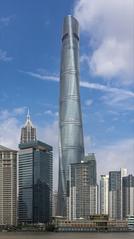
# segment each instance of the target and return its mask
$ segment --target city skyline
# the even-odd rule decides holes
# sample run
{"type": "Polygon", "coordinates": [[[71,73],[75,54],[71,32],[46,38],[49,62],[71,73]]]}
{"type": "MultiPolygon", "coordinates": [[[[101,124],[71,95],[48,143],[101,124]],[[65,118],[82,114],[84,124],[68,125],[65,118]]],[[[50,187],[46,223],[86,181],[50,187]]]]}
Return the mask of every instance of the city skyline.
{"type": "Polygon", "coordinates": [[[85,144],[86,153],[91,152],[96,152],[97,168],[100,174],[106,174],[111,170],[118,170],[122,167],[127,168],[130,173],[134,174],[133,158],[134,152],[134,121],[133,117],[134,113],[134,94],[133,67],[133,52],[131,48],[132,34],[131,30],[132,4],[131,0],[122,3],[122,1],[109,1],[110,5],[106,4],[101,6],[98,1],[77,1],[59,1],[60,8],[55,11],[56,4],[52,0],[46,3],[40,0],[40,4],[32,1],[24,2],[23,3],[16,1],[12,4],[8,1],[2,1],[0,12],[0,32],[1,36],[0,45],[0,61],[1,83],[0,96],[1,94],[0,107],[0,144],[10,147],[16,148],[19,143],[21,126],[24,124],[27,107],[29,107],[34,125],[37,129],[37,138],[43,140],[53,146],[55,152],[54,167],[57,171],[58,165],[58,119],[59,89],[60,53],[61,43],[60,39],[62,22],[65,15],[72,14],[78,19],[80,26],[81,33],[80,38],[80,56],[81,64],[80,68],[81,76],[81,95],[85,144]],[[117,7],[117,11],[113,17],[111,9],[115,9],[115,3],[117,7]],[[126,15],[125,21],[122,15],[123,9],[125,9],[126,15]],[[113,23],[117,23],[115,29],[113,23]]]}

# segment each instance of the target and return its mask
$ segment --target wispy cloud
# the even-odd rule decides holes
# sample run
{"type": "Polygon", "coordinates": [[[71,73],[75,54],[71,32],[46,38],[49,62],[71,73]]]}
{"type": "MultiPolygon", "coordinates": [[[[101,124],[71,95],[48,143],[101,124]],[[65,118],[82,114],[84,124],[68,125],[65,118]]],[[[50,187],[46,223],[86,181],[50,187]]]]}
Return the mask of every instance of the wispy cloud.
{"type": "Polygon", "coordinates": [[[22,73],[23,73],[38,79],[43,80],[50,81],[54,81],[58,82],[59,81],[59,77],[58,76],[46,75],[41,74],[32,72],[28,72],[30,71],[26,72],[21,70],[18,71],[22,73]]]}
{"type": "Polygon", "coordinates": [[[5,27],[9,25],[10,23],[15,17],[16,16],[12,15],[10,16],[4,16],[0,18],[0,27],[5,27]]]}
{"type": "MultiPolygon", "coordinates": [[[[114,87],[109,87],[109,86],[97,83],[91,83],[87,81],[80,81],[80,86],[84,88],[91,89],[104,92],[109,93],[111,93],[115,95],[117,101],[121,101],[125,99],[125,100],[129,98],[134,98],[134,92],[130,90],[127,90],[114,87]],[[117,98],[118,96],[118,100],[117,98]]],[[[28,75],[41,80],[47,80],[45,81],[49,80],[52,81],[59,82],[59,78],[58,76],[46,75],[41,74],[32,72],[18,71],[20,72],[28,75]]]]}
{"type": "Polygon", "coordinates": [[[50,110],[47,110],[44,112],[46,116],[47,115],[54,117],[57,117],[58,116],[58,112],[53,112],[53,111],[49,109],[50,110]]]}
{"type": "Polygon", "coordinates": [[[91,99],[89,99],[85,101],[85,105],[87,106],[91,106],[93,104],[93,100],[91,99]]]}
{"type": "Polygon", "coordinates": [[[7,62],[9,62],[13,60],[13,57],[8,56],[7,51],[5,51],[1,49],[0,50],[0,61],[7,62]]]}

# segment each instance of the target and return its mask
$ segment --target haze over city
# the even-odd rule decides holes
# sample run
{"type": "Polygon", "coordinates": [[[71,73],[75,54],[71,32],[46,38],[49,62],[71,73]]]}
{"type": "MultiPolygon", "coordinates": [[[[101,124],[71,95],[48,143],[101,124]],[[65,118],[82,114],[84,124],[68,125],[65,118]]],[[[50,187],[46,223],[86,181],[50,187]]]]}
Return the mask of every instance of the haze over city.
{"type": "Polygon", "coordinates": [[[54,150],[54,167],[55,171],[54,178],[54,187],[57,187],[58,155],[58,122],[59,100],[59,78],[60,64],[61,32],[63,19],[65,15],[72,14],[78,19],[80,26],[80,73],[81,101],[84,132],[84,139],[86,152],[95,152],[97,163],[98,175],[106,173],[110,170],[118,170],[122,167],[127,168],[130,173],[134,174],[134,81],[133,76],[134,72],[133,43],[133,13],[134,7],[133,0],[124,1],[120,0],[113,0],[105,1],[101,0],[67,1],[31,1],[17,1],[1,0],[0,17],[0,70],[1,74],[0,101],[0,144],[16,149],[20,141],[20,131],[25,121],[28,107],[34,125],[37,129],[37,134],[38,138],[52,145],[54,150]]]}

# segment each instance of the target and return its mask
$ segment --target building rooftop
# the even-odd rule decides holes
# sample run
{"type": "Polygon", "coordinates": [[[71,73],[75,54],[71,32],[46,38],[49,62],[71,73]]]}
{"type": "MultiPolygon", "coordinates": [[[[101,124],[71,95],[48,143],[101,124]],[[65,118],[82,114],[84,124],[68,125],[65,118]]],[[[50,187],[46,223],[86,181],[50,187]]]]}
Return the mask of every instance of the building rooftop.
{"type": "Polygon", "coordinates": [[[52,146],[49,145],[45,143],[38,140],[34,141],[31,141],[27,143],[23,143],[19,144],[19,147],[20,149],[33,148],[31,147],[35,148],[39,148],[43,150],[50,151],[54,150],[53,149],[52,146]]]}
{"type": "Polygon", "coordinates": [[[14,150],[1,145],[0,146],[0,151],[12,151],[17,152],[17,150],[14,150]]]}

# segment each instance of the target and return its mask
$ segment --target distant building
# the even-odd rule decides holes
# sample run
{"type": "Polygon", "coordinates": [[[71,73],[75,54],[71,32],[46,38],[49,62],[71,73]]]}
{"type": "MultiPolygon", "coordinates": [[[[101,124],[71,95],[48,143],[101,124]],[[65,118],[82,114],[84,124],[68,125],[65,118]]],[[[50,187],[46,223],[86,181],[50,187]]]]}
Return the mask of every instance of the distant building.
{"type": "Polygon", "coordinates": [[[17,159],[17,151],[15,150],[10,149],[0,145],[0,224],[9,225],[16,225],[16,218],[17,214],[16,210],[17,204],[17,159]]]}
{"type": "Polygon", "coordinates": [[[134,176],[132,175],[128,175],[127,177],[123,177],[123,218],[127,218],[129,216],[134,216],[134,176]]]}
{"type": "Polygon", "coordinates": [[[107,175],[101,175],[100,184],[100,214],[107,214],[108,216],[108,204],[109,196],[108,198],[109,192],[109,176],[107,175]]]}
{"type": "Polygon", "coordinates": [[[22,128],[21,135],[21,142],[19,146],[19,157],[18,170],[19,180],[18,178],[19,186],[18,209],[18,219],[19,223],[44,223],[48,222],[52,214],[52,197],[53,175],[53,150],[51,146],[40,141],[36,140],[35,127],[31,136],[32,128],[32,122],[28,116],[26,124],[24,128],[22,128]],[[30,132],[28,137],[26,136],[28,132],[30,132]]]}
{"type": "Polygon", "coordinates": [[[123,213],[122,196],[122,178],[127,175],[127,171],[126,169],[122,169],[119,171],[113,171],[109,172],[109,218],[117,220],[115,219],[121,220],[123,217],[123,213]]]}
{"type": "Polygon", "coordinates": [[[58,193],[59,192],[55,191],[53,193],[53,201],[52,199],[53,203],[51,204],[53,204],[52,209],[52,215],[54,218],[57,214],[57,207],[58,197],[58,193]]]}
{"type": "Polygon", "coordinates": [[[98,210],[98,200],[97,193],[98,189],[96,179],[96,162],[94,154],[89,154],[89,155],[85,157],[84,161],[80,163],[71,164],[70,166],[69,173],[69,180],[68,185],[69,183],[68,200],[68,217],[70,220],[78,218],[88,218],[90,215],[97,214],[98,210]]]}

